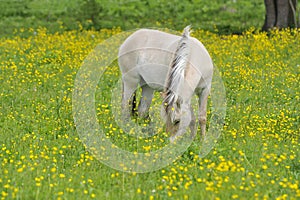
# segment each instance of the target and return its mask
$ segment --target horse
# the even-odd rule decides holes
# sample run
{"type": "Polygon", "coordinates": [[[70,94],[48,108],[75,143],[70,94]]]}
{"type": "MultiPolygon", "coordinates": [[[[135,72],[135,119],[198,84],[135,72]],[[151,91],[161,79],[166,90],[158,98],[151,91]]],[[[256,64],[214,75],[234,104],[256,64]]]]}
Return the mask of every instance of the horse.
{"type": "Polygon", "coordinates": [[[118,55],[118,62],[120,70],[122,74],[122,115],[124,119],[136,115],[144,119],[149,119],[149,110],[152,100],[154,91],[160,91],[163,99],[161,109],[161,115],[166,124],[166,131],[171,134],[170,141],[173,142],[185,133],[186,128],[190,127],[192,136],[194,137],[196,120],[191,104],[191,98],[195,93],[198,97],[198,122],[200,125],[202,138],[204,137],[206,129],[207,102],[211,87],[213,72],[213,62],[208,52],[202,43],[195,38],[190,36],[191,31],[190,26],[185,27],[181,36],[176,35],[157,30],[147,29],[141,29],[136,31],[128,37],[120,47],[118,55]],[[136,90],[139,84],[142,90],[139,104],[136,110],[136,90]]]}

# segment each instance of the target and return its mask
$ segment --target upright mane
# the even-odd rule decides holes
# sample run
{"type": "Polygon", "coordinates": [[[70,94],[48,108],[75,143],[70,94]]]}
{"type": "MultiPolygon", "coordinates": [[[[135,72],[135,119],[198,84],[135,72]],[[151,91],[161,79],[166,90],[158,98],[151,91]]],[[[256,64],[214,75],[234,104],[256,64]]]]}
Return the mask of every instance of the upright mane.
{"type": "Polygon", "coordinates": [[[176,49],[174,57],[171,62],[169,72],[166,81],[166,83],[164,91],[164,98],[163,102],[165,106],[166,111],[168,112],[169,105],[170,106],[171,106],[176,102],[181,100],[180,96],[178,94],[180,89],[180,85],[183,84],[184,80],[184,75],[186,66],[188,61],[189,51],[190,26],[186,26],[184,30],[181,38],[176,49]]]}

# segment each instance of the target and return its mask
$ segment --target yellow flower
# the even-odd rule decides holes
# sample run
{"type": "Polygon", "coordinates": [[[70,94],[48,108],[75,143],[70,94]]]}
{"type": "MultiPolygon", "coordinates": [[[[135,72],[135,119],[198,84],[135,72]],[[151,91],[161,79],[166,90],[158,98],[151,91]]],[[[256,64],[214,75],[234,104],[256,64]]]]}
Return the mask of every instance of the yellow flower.
{"type": "Polygon", "coordinates": [[[65,174],[60,173],[59,176],[61,178],[65,178],[66,177],[65,174]]]}
{"type": "Polygon", "coordinates": [[[17,168],[17,172],[21,173],[22,171],[23,173],[23,167],[22,167],[18,169],[17,168]]]}
{"type": "Polygon", "coordinates": [[[267,165],[263,165],[262,168],[263,169],[265,170],[269,168],[268,167],[267,165]]]}

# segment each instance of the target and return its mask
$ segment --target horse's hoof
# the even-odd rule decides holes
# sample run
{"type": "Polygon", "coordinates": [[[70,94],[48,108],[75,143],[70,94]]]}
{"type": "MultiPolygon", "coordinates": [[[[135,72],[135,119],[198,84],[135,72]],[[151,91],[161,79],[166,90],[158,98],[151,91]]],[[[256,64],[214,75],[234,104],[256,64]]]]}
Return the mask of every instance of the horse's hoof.
{"type": "Polygon", "coordinates": [[[150,126],[145,126],[147,127],[142,127],[141,129],[143,133],[148,135],[148,137],[151,137],[155,135],[155,129],[154,128],[150,126]]]}
{"type": "Polygon", "coordinates": [[[170,139],[170,143],[174,143],[176,139],[176,136],[171,136],[170,139]]]}

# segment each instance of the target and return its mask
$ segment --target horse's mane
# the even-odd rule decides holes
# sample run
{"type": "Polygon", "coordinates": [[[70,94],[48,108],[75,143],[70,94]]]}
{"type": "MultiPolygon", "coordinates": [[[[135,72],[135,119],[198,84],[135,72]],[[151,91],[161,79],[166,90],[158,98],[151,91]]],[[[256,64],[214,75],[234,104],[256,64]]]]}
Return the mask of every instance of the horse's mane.
{"type": "Polygon", "coordinates": [[[189,50],[189,44],[190,26],[187,26],[184,30],[181,38],[176,49],[174,57],[171,62],[170,65],[170,69],[167,78],[164,93],[164,98],[163,102],[166,107],[165,107],[167,112],[168,110],[168,106],[172,105],[179,100],[180,101],[181,101],[181,97],[179,95],[180,85],[184,82],[184,78],[185,68],[187,64],[188,60],[189,50]]]}

